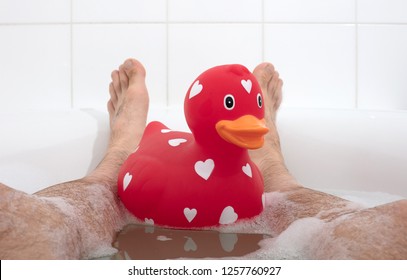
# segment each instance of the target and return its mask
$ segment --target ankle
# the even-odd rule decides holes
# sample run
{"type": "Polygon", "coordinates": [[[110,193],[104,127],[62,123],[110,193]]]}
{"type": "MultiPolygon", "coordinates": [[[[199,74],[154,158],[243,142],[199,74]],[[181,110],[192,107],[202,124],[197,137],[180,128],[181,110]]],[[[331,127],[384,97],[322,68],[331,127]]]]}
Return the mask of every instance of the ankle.
{"type": "Polygon", "coordinates": [[[278,151],[273,149],[269,149],[266,151],[262,151],[264,155],[262,158],[257,160],[256,162],[261,173],[263,177],[264,182],[264,186],[265,192],[278,191],[286,191],[291,190],[298,185],[298,184],[294,177],[290,173],[286,166],[282,154],[278,151]]]}
{"type": "Polygon", "coordinates": [[[110,147],[104,158],[96,168],[96,169],[84,178],[84,180],[90,183],[106,185],[116,191],[117,185],[117,180],[119,171],[122,165],[127,158],[131,152],[128,151],[128,149],[119,147],[118,145],[114,147],[110,147]]]}

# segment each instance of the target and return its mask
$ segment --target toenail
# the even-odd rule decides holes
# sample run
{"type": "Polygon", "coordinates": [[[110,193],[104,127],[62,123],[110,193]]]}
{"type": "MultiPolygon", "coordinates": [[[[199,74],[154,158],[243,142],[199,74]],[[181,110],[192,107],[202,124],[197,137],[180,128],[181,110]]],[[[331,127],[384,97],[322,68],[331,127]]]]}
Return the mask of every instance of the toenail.
{"type": "Polygon", "coordinates": [[[267,64],[265,68],[265,70],[269,72],[271,75],[273,73],[275,69],[274,68],[271,64],[267,64]]]}
{"type": "Polygon", "coordinates": [[[124,67],[128,69],[131,68],[133,65],[133,61],[132,60],[128,60],[126,61],[124,66],[126,66],[124,67]]]}

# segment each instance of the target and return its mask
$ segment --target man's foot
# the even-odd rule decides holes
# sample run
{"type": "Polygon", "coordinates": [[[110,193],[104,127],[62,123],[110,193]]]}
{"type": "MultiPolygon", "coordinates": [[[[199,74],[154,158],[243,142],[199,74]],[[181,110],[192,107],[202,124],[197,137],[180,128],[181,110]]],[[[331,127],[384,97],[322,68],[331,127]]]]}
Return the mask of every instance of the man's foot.
{"type": "Polygon", "coordinates": [[[116,185],[117,175],[120,167],[130,154],[135,150],[139,143],[143,134],[146,124],[149,102],[149,97],[145,82],[146,71],[141,63],[134,59],[127,59],[119,68],[119,70],[114,70],[111,75],[112,81],[109,86],[110,98],[107,105],[110,119],[110,123],[111,133],[109,146],[105,157],[101,163],[89,177],[94,180],[103,180],[115,189],[116,185]]]}
{"type": "Polygon", "coordinates": [[[295,181],[293,177],[289,173],[285,166],[280,144],[279,136],[276,127],[276,115],[282,100],[282,88],[283,82],[279,77],[279,73],[275,70],[273,65],[269,63],[262,63],[255,68],[253,72],[262,90],[264,98],[265,110],[265,115],[266,125],[270,130],[265,137],[265,142],[263,147],[259,149],[250,151],[250,156],[260,169],[263,175],[265,183],[265,192],[282,190],[292,186],[295,181]]]}
{"type": "Polygon", "coordinates": [[[132,153],[137,146],[145,129],[148,109],[149,97],[145,82],[146,71],[141,63],[134,59],[128,59],[116,70],[111,73],[112,81],[109,86],[109,91],[111,97],[107,105],[110,119],[111,137],[110,147],[122,149],[132,153]]]}
{"type": "Polygon", "coordinates": [[[282,100],[282,91],[283,81],[280,79],[279,74],[271,63],[264,62],[266,63],[259,64],[254,70],[253,73],[257,80],[262,90],[264,97],[266,106],[265,109],[265,117],[267,122],[276,122],[276,114],[281,104],[282,100]]]}

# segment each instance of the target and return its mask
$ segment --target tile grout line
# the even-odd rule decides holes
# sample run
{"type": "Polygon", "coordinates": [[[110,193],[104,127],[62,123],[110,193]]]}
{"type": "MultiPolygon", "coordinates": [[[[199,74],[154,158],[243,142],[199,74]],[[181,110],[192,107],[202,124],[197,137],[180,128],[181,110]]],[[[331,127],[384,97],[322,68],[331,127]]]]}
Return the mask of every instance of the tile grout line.
{"type": "Polygon", "coordinates": [[[358,0],[356,0],[355,3],[355,101],[354,99],[355,105],[355,109],[359,110],[359,32],[358,13],[358,0]]]}
{"type": "Polygon", "coordinates": [[[71,0],[70,3],[70,73],[71,77],[70,77],[71,97],[71,109],[75,108],[74,107],[74,91],[73,64],[74,64],[73,61],[73,0],[71,0]]]}
{"type": "MultiPolygon", "coordinates": [[[[201,24],[208,25],[250,25],[261,24],[284,25],[351,25],[355,23],[354,21],[335,21],[331,22],[315,21],[286,21],[268,21],[264,20],[254,21],[187,21],[128,21],[93,21],[81,21],[73,22],[72,18],[70,22],[9,22],[5,23],[0,21],[0,26],[7,26],[48,25],[111,25],[142,24],[146,25],[163,24],[184,24],[197,25],[201,24]]],[[[407,22],[358,22],[357,25],[369,25],[392,26],[403,26],[407,25],[407,22]]]]}
{"type": "Polygon", "coordinates": [[[166,23],[165,21],[166,27],[166,108],[170,107],[169,106],[170,101],[169,84],[169,0],[166,0],[166,23]]]}
{"type": "Polygon", "coordinates": [[[261,5],[262,13],[262,32],[261,30],[262,36],[261,40],[262,48],[262,62],[266,61],[265,60],[265,9],[265,5],[264,1],[266,0],[262,0],[262,7],[261,5]]]}

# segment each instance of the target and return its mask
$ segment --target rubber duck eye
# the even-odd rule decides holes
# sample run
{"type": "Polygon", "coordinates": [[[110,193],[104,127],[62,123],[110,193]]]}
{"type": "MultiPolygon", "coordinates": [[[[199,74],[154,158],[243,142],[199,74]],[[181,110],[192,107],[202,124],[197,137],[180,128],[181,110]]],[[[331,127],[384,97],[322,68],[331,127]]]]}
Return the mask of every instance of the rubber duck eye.
{"type": "Polygon", "coordinates": [[[229,94],[225,96],[224,101],[224,105],[227,110],[232,110],[234,108],[235,104],[235,100],[233,96],[234,95],[229,94]]]}
{"type": "Polygon", "coordinates": [[[258,93],[257,98],[257,103],[260,109],[261,107],[262,109],[263,102],[262,97],[260,93],[258,93]]]}

